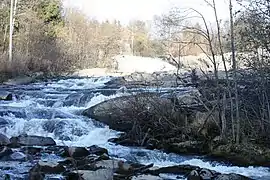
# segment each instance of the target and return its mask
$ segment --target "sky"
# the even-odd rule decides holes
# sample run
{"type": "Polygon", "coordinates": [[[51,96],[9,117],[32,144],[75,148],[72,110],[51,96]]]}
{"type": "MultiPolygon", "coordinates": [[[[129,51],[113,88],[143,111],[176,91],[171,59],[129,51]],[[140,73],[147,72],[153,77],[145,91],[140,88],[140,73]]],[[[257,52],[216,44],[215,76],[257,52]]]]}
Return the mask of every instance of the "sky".
{"type": "MultiPolygon", "coordinates": [[[[108,19],[110,20],[115,19],[120,20],[122,24],[127,24],[130,20],[137,19],[146,21],[147,20],[152,20],[154,15],[159,15],[167,11],[172,7],[176,6],[182,8],[194,8],[200,11],[205,16],[208,21],[214,21],[214,17],[210,7],[209,8],[203,0],[64,0],[64,7],[77,7],[89,16],[95,18],[99,20],[104,20],[108,19]]],[[[227,19],[229,10],[228,7],[228,0],[216,0],[216,4],[218,13],[220,19],[227,19]]]]}

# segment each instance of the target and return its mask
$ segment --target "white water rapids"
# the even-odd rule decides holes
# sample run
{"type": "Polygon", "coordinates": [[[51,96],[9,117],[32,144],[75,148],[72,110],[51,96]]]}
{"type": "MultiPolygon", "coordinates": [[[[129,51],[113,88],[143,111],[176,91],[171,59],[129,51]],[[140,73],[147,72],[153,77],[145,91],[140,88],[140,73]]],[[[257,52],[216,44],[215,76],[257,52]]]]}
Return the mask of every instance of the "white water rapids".
{"type": "MultiPolygon", "coordinates": [[[[79,146],[86,146],[97,145],[108,149],[111,156],[127,160],[146,164],[153,163],[157,166],[166,166],[180,164],[186,164],[198,166],[224,173],[236,173],[256,179],[261,179],[265,180],[270,179],[270,172],[269,168],[261,167],[239,167],[226,165],[220,162],[210,162],[205,160],[201,157],[187,156],[181,156],[173,154],[168,154],[158,151],[147,150],[139,148],[131,148],[113,144],[108,142],[109,138],[117,137],[118,133],[101,124],[80,115],[83,110],[99,103],[105,100],[125,95],[121,93],[103,93],[96,89],[104,87],[104,83],[108,82],[111,78],[105,77],[100,78],[91,78],[71,79],[56,81],[49,83],[40,83],[10,87],[4,86],[0,87],[0,93],[11,92],[19,96],[19,100],[0,102],[0,118],[7,120],[10,123],[6,126],[0,126],[0,132],[5,134],[9,137],[16,136],[23,134],[45,136],[51,137],[56,141],[58,145],[79,146]]],[[[3,166],[5,162],[0,162],[0,166],[3,166]]]]}

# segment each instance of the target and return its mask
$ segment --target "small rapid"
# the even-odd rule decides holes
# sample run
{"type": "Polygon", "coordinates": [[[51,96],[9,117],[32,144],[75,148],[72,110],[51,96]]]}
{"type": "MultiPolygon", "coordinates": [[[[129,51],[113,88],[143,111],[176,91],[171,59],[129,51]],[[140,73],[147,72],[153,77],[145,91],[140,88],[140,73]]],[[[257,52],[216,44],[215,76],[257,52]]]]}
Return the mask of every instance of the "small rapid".
{"type": "MultiPolygon", "coordinates": [[[[104,89],[105,84],[112,79],[109,77],[102,77],[100,78],[74,78],[49,82],[50,83],[36,83],[28,85],[8,86],[0,86],[0,94],[12,93],[18,96],[12,101],[0,101],[0,133],[1,132],[9,137],[18,136],[22,134],[43,136],[46,137],[52,137],[57,143],[57,145],[74,146],[83,146],[88,147],[92,145],[97,145],[108,149],[110,155],[116,158],[146,164],[153,163],[157,166],[167,166],[181,164],[186,164],[198,166],[223,173],[236,173],[256,179],[260,179],[265,180],[270,179],[270,172],[269,168],[263,167],[241,167],[233,166],[220,162],[207,161],[203,157],[195,156],[182,156],[174,154],[169,154],[156,150],[148,150],[140,148],[130,147],[126,147],[108,142],[109,139],[119,136],[119,132],[112,130],[107,126],[81,115],[82,111],[97,104],[106,100],[134,93],[139,90],[133,89],[126,92],[120,92],[114,89],[104,89]],[[1,122],[6,122],[2,125],[1,122]]],[[[12,173],[27,171],[29,164],[23,163],[19,165],[14,164],[16,167],[12,173]]],[[[0,162],[0,166],[4,167],[6,162],[0,162]]],[[[167,89],[160,89],[165,91],[167,89]]],[[[152,89],[154,92],[156,89],[152,89]]]]}

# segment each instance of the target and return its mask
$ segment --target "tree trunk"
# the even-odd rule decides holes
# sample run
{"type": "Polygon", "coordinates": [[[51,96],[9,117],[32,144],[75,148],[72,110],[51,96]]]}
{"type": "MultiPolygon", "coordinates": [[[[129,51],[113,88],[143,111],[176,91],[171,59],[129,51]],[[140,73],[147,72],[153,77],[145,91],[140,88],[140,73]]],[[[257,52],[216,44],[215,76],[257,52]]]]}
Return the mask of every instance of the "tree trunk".
{"type": "Polygon", "coordinates": [[[222,59],[223,65],[224,65],[224,69],[226,74],[226,78],[228,82],[228,73],[225,59],[223,50],[222,45],[221,38],[220,27],[220,23],[218,21],[217,11],[216,7],[215,0],[213,0],[213,7],[215,14],[216,23],[218,36],[219,47],[222,59]]]}
{"type": "MultiPolygon", "coordinates": [[[[228,87],[229,85],[229,81],[227,68],[225,59],[222,45],[221,38],[220,28],[220,24],[218,20],[217,10],[216,7],[215,0],[213,0],[213,8],[214,10],[216,23],[217,29],[218,40],[220,52],[226,75],[226,79],[228,89],[231,89],[228,87]]],[[[222,108],[220,104],[219,106],[219,110],[221,114],[220,113],[221,123],[221,136],[223,140],[226,136],[225,137],[226,129],[226,120],[225,115],[226,111],[226,107],[224,107],[222,108]]],[[[223,99],[225,98],[226,100],[226,95],[225,93],[223,99]]],[[[226,104],[224,103],[221,105],[226,106],[226,104]]]]}
{"type": "Polygon", "coordinates": [[[6,25],[5,28],[4,36],[3,43],[3,51],[1,52],[5,53],[6,49],[6,41],[7,37],[8,25],[6,25]]]}
{"type": "Polygon", "coordinates": [[[234,75],[234,83],[235,99],[236,117],[236,140],[235,140],[238,145],[240,141],[240,123],[239,106],[238,92],[237,87],[237,67],[235,54],[235,50],[234,33],[234,23],[233,21],[232,2],[231,0],[229,1],[230,11],[230,17],[231,39],[231,43],[232,59],[234,75]]]}
{"type": "Polygon", "coordinates": [[[9,63],[13,62],[12,61],[12,51],[13,43],[12,45],[13,33],[13,15],[14,11],[13,13],[14,5],[14,0],[11,0],[10,11],[10,29],[9,44],[9,63]]]}

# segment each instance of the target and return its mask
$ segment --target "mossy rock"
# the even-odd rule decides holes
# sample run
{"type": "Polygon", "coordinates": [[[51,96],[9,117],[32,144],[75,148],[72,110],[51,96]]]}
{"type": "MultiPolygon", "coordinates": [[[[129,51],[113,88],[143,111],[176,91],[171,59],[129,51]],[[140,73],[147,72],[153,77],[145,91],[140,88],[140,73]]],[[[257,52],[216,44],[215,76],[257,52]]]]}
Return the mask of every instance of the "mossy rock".
{"type": "Polygon", "coordinates": [[[226,159],[230,162],[236,165],[245,166],[270,166],[270,160],[269,162],[270,156],[270,149],[264,148],[251,144],[241,144],[237,145],[231,144],[227,144],[229,145],[222,145],[212,150],[211,155],[213,157],[225,159],[226,159]]]}

